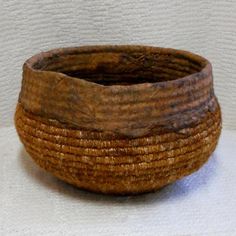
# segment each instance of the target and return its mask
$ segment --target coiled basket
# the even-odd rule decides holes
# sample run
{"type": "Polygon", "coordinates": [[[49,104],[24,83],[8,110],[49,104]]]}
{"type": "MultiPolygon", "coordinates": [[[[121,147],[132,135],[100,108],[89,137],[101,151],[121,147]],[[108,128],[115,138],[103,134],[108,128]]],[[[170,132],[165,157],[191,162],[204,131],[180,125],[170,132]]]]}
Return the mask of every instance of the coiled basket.
{"type": "Polygon", "coordinates": [[[98,192],[116,194],[134,194],[156,190],[199,169],[207,160],[216,147],[221,129],[221,115],[220,108],[213,90],[212,69],[211,64],[204,58],[186,51],[144,46],[90,46],[83,47],[56,49],[36,55],[26,61],[23,67],[23,75],[22,86],[15,114],[15,125],[20,138],[26,150],[38,165],[64,181],[84,189],[98,192]]]}

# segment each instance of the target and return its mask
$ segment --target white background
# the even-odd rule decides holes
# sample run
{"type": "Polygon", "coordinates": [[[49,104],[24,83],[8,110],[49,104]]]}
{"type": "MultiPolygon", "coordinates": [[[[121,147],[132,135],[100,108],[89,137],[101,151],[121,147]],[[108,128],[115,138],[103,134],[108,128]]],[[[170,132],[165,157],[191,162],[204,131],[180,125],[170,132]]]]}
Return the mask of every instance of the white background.
{"type": "Polygon", "coordinates": [[[92,235],[124,235],[203,236],[236,236],[236,163],[235,159],[236,147],[236,29],[236,0],[171,0],[167,1],[141,0],[137,1],[127,0],[108,0],[80,1],[64,0],[0,0],[0,235],[44,235],[92,235]],[[13,115],[20,88],[22,65],[26,59],[38,52],[60,47],[86,45],[88,44],[142,44],[183,49],[192,51],[208,58],[213,63],[215,90],[223,111],[224,129],[217,149],[207,164],[199,171],[155,193],[129,197],[106,196],[79,190],[58,180],[36,166],[26,153],[16,134],[13,124],[13,115]]]}
{"type": "Polygon", "coordinates": [[[75,46],[90,44],[145,44],[189,50],[202,55],[209,59],[213,64],[216,94],[219,98],[223,112],[224,127],[234,129],[236,128],[235,116],[236,110],[236,1],[232,0],[219,1],[215,0],[176,0],[172,1],[148,0],[95,0],[91,1],[55,0],[43,0],[39,1],[25,0],[0,0],[0,127],[12,125],[15,106],[20,88],[22,63],[29,57],[39,52],[58,47],[75,46]]]}

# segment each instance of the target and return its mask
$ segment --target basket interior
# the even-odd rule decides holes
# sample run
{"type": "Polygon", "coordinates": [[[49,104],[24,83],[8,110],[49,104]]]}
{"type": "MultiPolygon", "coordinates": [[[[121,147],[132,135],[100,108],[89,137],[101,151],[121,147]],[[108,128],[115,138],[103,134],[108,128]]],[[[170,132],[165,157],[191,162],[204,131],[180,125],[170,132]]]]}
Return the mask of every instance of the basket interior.
{"type": "Polygon", "coordinates": [[[82,79],[107,86],[116,85],[128,85],[144,83],[150,83],[173,80],[195,73],[200,72],[206,64],[206,62],[199,59],[193,58],[190,56],[182,55],[181,53],[159,52],[124,52],[88,52],[90,53],[83,52],[79,52],[64,53],[54,53],[47,57],[42,58],[36,62],[33,66],[34,69],[64,73],[69,76],[82,79]]]}

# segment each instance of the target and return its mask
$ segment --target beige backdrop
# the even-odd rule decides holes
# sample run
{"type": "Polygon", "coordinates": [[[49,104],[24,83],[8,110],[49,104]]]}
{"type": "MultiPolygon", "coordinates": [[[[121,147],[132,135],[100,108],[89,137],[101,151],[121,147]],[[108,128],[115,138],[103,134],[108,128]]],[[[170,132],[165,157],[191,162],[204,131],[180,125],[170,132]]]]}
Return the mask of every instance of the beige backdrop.
{"type": "Polygon", "coordinates": [[[12,125],[15,106],[20,88],[21,76],[21,68],[24,61],[33,54],[56,47],[75,46],[89,44],[145,44],[189,50],[207,57],[213,64],[216,94],[219,98],[223,112],[224,127],[232,129],[236,128],[235,118],[236,114],[236,1],[232,0],[215,1],[207,0],[181,0],[169,1],[141,0],[137,1],[129,0],[97,0],[93,1],[51,0],[34,1],[30,0],[0,0],[0,127],[12,125]]]}

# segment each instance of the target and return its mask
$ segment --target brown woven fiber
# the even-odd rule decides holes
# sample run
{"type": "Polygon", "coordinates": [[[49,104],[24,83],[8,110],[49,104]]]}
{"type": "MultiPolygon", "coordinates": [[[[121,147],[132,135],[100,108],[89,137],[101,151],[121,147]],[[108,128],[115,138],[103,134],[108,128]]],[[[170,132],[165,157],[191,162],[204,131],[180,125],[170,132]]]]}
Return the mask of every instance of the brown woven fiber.
{"type": "Polygon", "coordinates": [[[205,59],[197,55],[179,50],[142,46],[89,46],[85,47],[57,49],[36,55],[25,62],[23,69],[23,78],[21,91],[15,114],[15,121],[17,132],[27,151],[39,166],[50,172],[59,178],[78,187],[98,192],[116,194],[134,194],[156,190],[199,169],[207,160],[216,147],[221,129],[221,114],[219,105],[214,94],[211,64],[205,59]]]}

